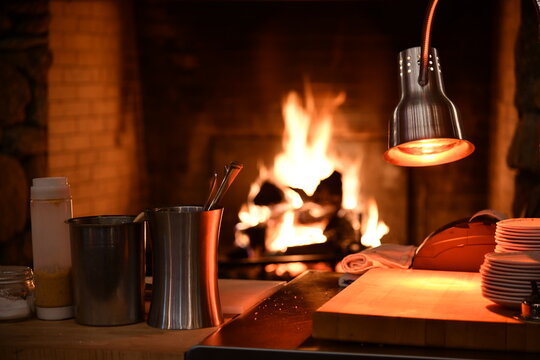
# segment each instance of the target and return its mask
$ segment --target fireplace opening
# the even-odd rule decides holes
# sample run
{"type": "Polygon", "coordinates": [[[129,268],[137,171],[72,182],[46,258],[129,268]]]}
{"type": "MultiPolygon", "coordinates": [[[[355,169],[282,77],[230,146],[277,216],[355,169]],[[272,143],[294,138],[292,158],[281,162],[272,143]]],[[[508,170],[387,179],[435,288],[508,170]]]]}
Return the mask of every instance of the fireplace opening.
{"type": "Polygon", "coordinates": [[[281,111],[284,123],[282,139],[282,149],[269,165],[259,164],[259,176],[250,186],[249,194],[238,215],[239,221],[235,226],[235,248],[221,259],[223,266],[255,263],[265,264],[265,271],[280,274],[288,273],[293,277],[310,267],[305,262],[313,263],[318,268],[333,269],[336,263],[344,256],[367,247],[375,247],[381,245],[381,239],[390,230],[383,221],[379,221],[376,201],[372,197],[364,199],[361,192],[363,175],[360,171],[362,167],[363,153],[338,151],[333,136],[335,114],[346,98],[345,93],[315,95],[308,80],[305,85],[303,100],[297,92],[291,92],[284,97],[281,111]]]}

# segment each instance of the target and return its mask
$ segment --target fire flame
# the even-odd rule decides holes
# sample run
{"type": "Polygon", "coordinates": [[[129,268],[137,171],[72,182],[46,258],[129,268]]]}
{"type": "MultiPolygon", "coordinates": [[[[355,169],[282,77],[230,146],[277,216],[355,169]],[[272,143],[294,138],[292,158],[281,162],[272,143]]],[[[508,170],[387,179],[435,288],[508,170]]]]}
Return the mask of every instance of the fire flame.
{"type": "MultiPolygon", "coordinates": [[[[321,181],[331,175],[334,170],[332,162],[327,155],[328,146],[331,139],[331,126],[332,118],[330,114],[323,114],[319,117],[317,123],[313,120],[317,118],[312,97],[307,99],[305,109],[297,93],[291,91],[284,102],[282,112],[285,124],[283,139],[283,145],[284,151],[275,157],[274,168],[274,174],[279,182],[288,186],[304,190],[307,195],[312,195],[321,181]]],[[[344,101],[344,95],[340,94],[335,100],[336,105],[344,101]]]]}
{"type": "Polygon", "coordinates": [[[293,211],[289,210],[282,215],[281,221],[275,225],[276,232],[274,236],[267,233],[267,245],[268,250],[275,252],[286,250],[289,246],[299,246],[312,244],[323,243],[327,240],[325,235],[323,234],[324,228],[312,226],[303,226],[299,224],[295,224],[295,215],[293,211]]]}
{"type": "Polygon", "coordinates": [[[389,232],[389,227],[383,222],[378,219],[379,218],[377,205],[374,199],[370,198],[368,202],[367,215],[367,219],[363,225],[363,234],[361,238],[361,242],[363,246],[370,247],[376,247],[381,245],[380,239],[389,232]]]}
{"type": "MultiPolygon", "coordinates": [[[[241,222],[237,225],[236,246],[247,247],[250,241],[242,231],[260,224],[267,224],[266,247],[271,252],[285,251],[288,247],[326,242],[324,231],[327,222],[304,224],[297,222],[295,210],[306,207],[301,197],[295,189],[299,189],[309,196],[313,195],[322,180],[326,179],[336,170],[341,173],[343,197],[342,208],[357,234],[362,233],[361,241],[363,245],[371,247],[380,245],[380,240],[390,229],[378,219],[377,205],[373,199],[368,200],[367,210],[360,197],[360,160],[348,161],[330,153],[329,148],[331,144],[333,115],[335,111],[345,100],[345,93],[340,93],[336,96],[323,98],[317,105],[310,87],[306,84],[306,97],[303,102],[300,96],[295,92],[289,92],[282,105],[282,115],[285,123],[282,141],[283,151],[275,157],[273,167],[269,169],[259,165],[259,177],[251,186],[247,203],[242,206],[239,216],[241,222]],[[285,202],[276,205],[260,206],[254,204],[254,200],[265,180],[279,187],[284,192],[285,202]]],[[[316,216],[315,209],[309,209],[311,215],[316,216]]]]}

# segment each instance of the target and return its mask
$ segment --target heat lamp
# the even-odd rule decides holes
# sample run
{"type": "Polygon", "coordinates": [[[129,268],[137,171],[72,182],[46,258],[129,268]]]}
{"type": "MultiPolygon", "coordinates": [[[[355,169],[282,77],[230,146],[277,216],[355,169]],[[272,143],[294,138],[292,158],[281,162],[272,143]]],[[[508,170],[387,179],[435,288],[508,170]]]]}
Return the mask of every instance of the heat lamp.
{"type": "Polygon", "coordinates": [[[422,46],[407,49],[399,53],[399,61],[401,96],[400,100],[394,111],[392,120],[389,127],[389,142],[388,149],[384,155],[385,160],[396,165],[414,167],[432,166],[457,161],[471,154],[474,150],[474,145],[464,138],[457,108],[445,94],[441,72],[439,56],[436,49],[430,47],[430,35],[433,18],[438,0],[431,0],[428,6],[424,23],[422,46]]]}

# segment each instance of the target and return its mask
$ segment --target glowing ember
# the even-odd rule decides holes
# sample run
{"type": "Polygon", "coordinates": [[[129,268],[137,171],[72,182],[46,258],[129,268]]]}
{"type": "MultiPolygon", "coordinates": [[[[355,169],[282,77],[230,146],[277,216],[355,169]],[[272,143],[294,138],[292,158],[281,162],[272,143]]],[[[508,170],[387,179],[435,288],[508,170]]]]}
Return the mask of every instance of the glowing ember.
{"type": "Polygon", "coordinates": [[[309,85],[306,85],[306,97],[303,102],[298,93],[290,92],[283,102],[282,111],[285,125],[282,141],[283,151],[275,157],[273,166],[270,170],[260,165],[258,180],[252,184],[247,202],[240,211],[239,216],[241,222],[237,224],[236,245],[242,247],[249,246],[249,239],[243,231],[261,224],[266,226],[265,248],[271,252],[284,252],[288,247],[322,243],[327,241],[324,231],[329,221],[327,214],[336,213],[341,204],[341,216],[346,217],[357,237],[362,233],[362,245],[367,246],[377,246],[380,242],[381,237],[388,233],[388,228],[383,222],[379,222],[376,202],[370,199],[367,210],[360,198],[360,164],[359,156],[353,161],[330,154],[329,148],[331,144],[333,115],[336,110],[345,100],[345,94],[341,93],[336,96],[318,100],[317,106],[309,85]],[[298,190],[303,190],[304,198],[313,196],[323,180],[329,178],[335,171],[339,171],[343,196],[340,204],[317,203],[312,201],[305,203],[298,190]],[[264,183],[274,184],[283,198],[266,205],[256,205],[255,200],[264,183]]]}
{"type": "Polygon", "coordinates": [[[303,226],[299,224],[295,224],[295,213],[292,211],[286,211],[282,216],[279,222],[275,224],[274,229],[277,231],[273,234],[267,231],[266,246],[268,250],[275,252],[284,250],[291,246],[299,246],[319,243],[323,243],[326,241],[326,237],[323,233],[324,228],[318,228],[314,226],[303,226]]]}
{"type": "Polygon", "coordinates": [[[306,264],[299,262],[292,262],[294,263],[273,264],[269,264],[265,266],[265,271],[269,273],[274,272],[277,276],[281,277],[288,274],[292,277],[294,277],[304,272],[308,268],[306,264]]]}

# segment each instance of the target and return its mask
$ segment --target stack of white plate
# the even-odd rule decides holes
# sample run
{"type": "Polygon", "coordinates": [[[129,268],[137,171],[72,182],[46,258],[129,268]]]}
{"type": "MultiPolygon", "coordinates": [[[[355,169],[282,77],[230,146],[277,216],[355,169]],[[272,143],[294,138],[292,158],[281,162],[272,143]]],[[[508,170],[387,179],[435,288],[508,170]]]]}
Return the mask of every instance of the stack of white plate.
{"type": "Polygon", "coordinates": [[[523,251],[525,252],[486,253],[484,263],[480,266],[480,271],[482,278],[482,292],[483,296],[498,304],[508,307],[519,308],[521,303],[525,297],[531,294],[531,279],[540,283],[540,251],[523,251]]]}
{"type": "Polygon", "coordinates": [[[516,218],[514,219],[508,219],[497,222],[495,238],[496,243],[495,252],[528,251],[540,251],[540,218],[516,218]]]}

